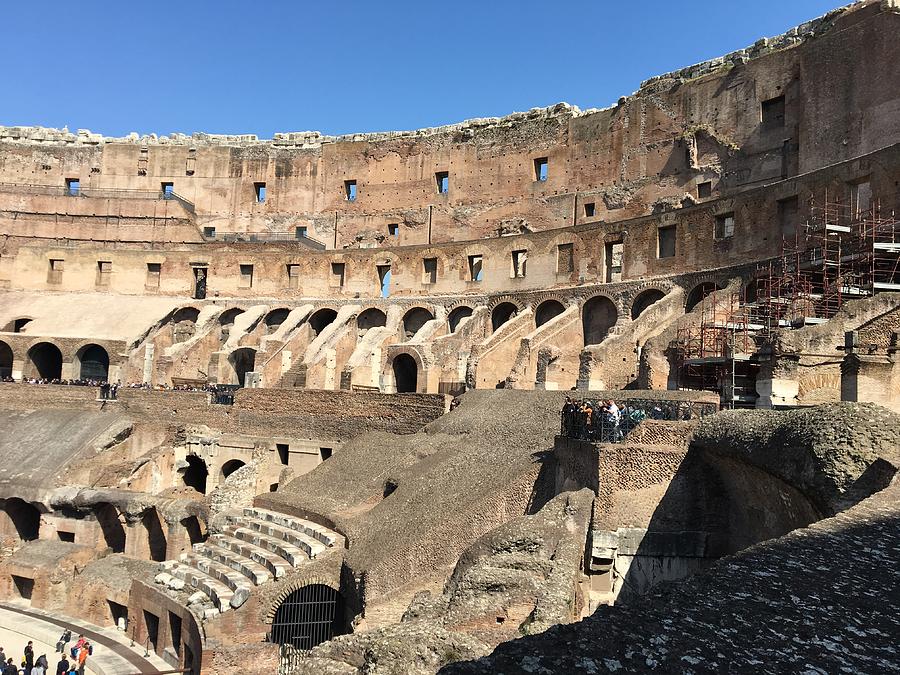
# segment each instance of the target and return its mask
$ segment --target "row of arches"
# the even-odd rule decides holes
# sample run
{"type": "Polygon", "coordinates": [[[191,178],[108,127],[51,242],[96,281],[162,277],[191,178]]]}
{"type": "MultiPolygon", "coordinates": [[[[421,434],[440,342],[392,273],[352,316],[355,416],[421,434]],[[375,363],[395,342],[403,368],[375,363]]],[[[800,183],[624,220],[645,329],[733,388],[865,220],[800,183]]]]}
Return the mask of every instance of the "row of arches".
{"type": "MultiPolygon", "coordinates": [[[[23,373],[23,377],[53,380],[62,378],[64,359],[62,352],[58,346],[51,342],[38,342],[30,347],[26,353],[23,373]]],[[[99,345],[91,343],[80,347],[72,357],[72,379],[80,379],[107,380],[109,376],[110,358],[106,349],[99,345]]],[[[13,368],[14,354],[10,344],[0,340],[0,377],[11,377],[13,368]]]]}
{"type": "MultiPolygon", "coordinates": [[[[201,457],[191,454],[186,457],[187,467],[183,470],[182,478],[184,485],[192,488],[203,494],[207,493],[207,485],[209,474],[209,469],[205,461],[201,457]]],[[[224,462],[221,467],[221,480],[225,480],[237,470],[246,465],[243,460],[235,458],[224,462]]]]}

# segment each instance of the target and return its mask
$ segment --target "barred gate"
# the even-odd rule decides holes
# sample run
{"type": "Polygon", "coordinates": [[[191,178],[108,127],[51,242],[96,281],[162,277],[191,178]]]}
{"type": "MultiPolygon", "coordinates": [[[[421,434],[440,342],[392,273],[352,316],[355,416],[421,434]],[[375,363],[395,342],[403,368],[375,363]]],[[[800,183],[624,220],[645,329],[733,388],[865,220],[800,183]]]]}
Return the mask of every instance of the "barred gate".
{"type": "Polygon", "coordinates": [[[343,605],[339,591],[322,584],[311,584],[294,591],[284,600],[275,613],[270,635],[270,640],[281,645],[279,675],[291,675],[297,671],[299,663],[304,656],[304,652],[342,633],[343,605]]]}

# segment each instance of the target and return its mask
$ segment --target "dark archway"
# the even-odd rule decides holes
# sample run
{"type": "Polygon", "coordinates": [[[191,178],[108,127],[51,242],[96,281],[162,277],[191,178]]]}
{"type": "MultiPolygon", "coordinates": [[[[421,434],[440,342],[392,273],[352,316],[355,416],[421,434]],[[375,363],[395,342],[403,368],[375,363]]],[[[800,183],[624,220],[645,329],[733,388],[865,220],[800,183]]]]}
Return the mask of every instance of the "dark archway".
{"type": "Polygon", "coordinates": [[[33,319],[26,317],[20,317],[22,318],[17,318],[11,321],[1,329],[6,332],[22,333],[27,325],[33,319]]]}
{"type": "Polygon", "coordinates": [[[12,376],[12,371],[14,358],[12,350],[10,346],[6,342],[0,341],[0,378],[7,378],[12,376]]]}
{"type": "Polygon", "coordinates": [[[345,613],[343,599],[337,590],[322,584],[312,584],[296,590],[289,594],[279,606],[275,613],[270,636],[271,642],[283,645],[290,645],[296,649],[307,650],[346,632],[343,618],[345,613]]]}
{"type": "Polygon", "coordinates": [[[184,342],[195,334],[196,324],[200,314],[200,310],[194,307],[185,307],[177,310],[172,314],[173,338],[174,343],[184,342]]]}
{"type": "Polygon", "coordinates": [[[403,318],[403,329],[405,339],[410,339],[429,321],[434,320],[434,315],[428,310],[420,307],[416,307],[407,311],[403,318]]]}
{"type": "Polygon", "coordinates": [[[265,318],[265,322],[267,333],[275,332],[287,318],[291,310],[287,308],[277,308],[268,312],[265,318]]]}
{"type": "Polygon", "coordinates": [[[13,497],[6,500],[3,508],[15,529],[18,536],[22,541],[29,541],[38,539],[40,527],[40,513],[36,507],[29,503],[17,497],[13,497]]]}
{"type": "Polygon", "coordinates": [[[61,378],[62,368],[62,355],[59,349],[56,345],[46,342],[41,342],[30,348],[27,356],[29,364],[30,376],[50,380],[61,378]]]}
{"type": "Polygon", "coordinates": [[[186,486],[190,487],[205,495],[207,487],[208,468],[204,460],[195,455],[187,455],[186,460],[188,467],[184,470],[183,477],[183,481],[186,486]]]}
{"type": "Polygon", "coordinates": [[[180,308],[173,313],[172,322],[175,323],[187,322],[196,323],[199,317],[200,311],[198,308],[188,306],[186,307],[180,308]]]}
{"type": "Polygon", "coordinates": [[[227,479],[229,476],[242,467],[245,466],[245,462],[241,460],[237,459],[233,459],[224,463],[221,470],[222,474],[222,480],[227,479]]]}
{"type": "Polygon", "coordinates": [[[631,312],[631,316],[632,320],[636,320],[645,310],[665,296],[664,292],[658,289],[647,289],[638,295],[632,303],[631,312]]]}
{"type": "Polygon", "coordinates": [[[316,311],[309,319],[309,324],[312,329],[314,334],[317,336],[329,325],[335,321],[337,317],[337,313],[334,309],[324,308],[316,311]]]}
{"type": "Polygon", "coordinates": [[[94,344],[90,344],[79,349],[76,355],[76,360],[79,365],[79,374],[76,376],[81,379],[88,379],[105,381],[108,379],[109,365],[109,356],[106,350],[101,346],[94,344]]]}
{"type": "Polygon", "coordinates": [[[712,282],[702,282],[693,288],[688,295],[685,305],[685,311],[690,312],[708,296],[717,290],[721,290],[719,286],[712,282]]]}
{"type": "Polygon", "coordinates": [[[595,296],[585,303],[582,310],[583,337],[585,346],[599,344],[605,339],[618,319],[618,313],[615,304],[608,298],[604,296],[595,296]]]}
{"type": "Polygon", "coordinates": [[[535,314],[535,323],[536,327],[540,327],[565,311],[563,304],[556,300],[550,299],[540,304],[537,308],[535,314]]]}
{"type": "Polygon", "coordinates": [[[517,315],[518,309],[515,304],[508,302],[504,302],[499,304],[493,309],[491,317],[492,325],[492,330],[495,331],[501,326],[517,315]]]}
{"type": "Polygon", "coordinates": [[[163,523],[156,508],[150,508],[143,516],[142,521],[147,533],[150,559],[157,562],[161,562],[167,559],[167,539],[163,523]]]}
{"type": "Polygon", "coordinates": [[[229,362],[232,366],[234,370],[234,382],[242,387],[245,386],[245,380],[247,372],[253,372],[255,365],[256,350],[247,347],[234,350],[229,356],[229,362]]]}
{"type": "Polygon", "coordinates": [[[472,316],[473,312],[473,308],[466,306],[460,306],[452,309],[448,316],[448,321],[449,329],[451,333],[455,332],[461,321],[465,318],[472,316]]]}
{"type": "Polygon", "coordinates": [[[219,317],[219,324],[223,326],[229,326],[234,324],[236,317],[244,313],[244,310],[239,308],[231,308],[224,311],[219,317]]]}
{"type": "Polygon", "coordinates": [[[179,521],[183,527],[184,527],[189,539],[191,545],[204,542],[205,538],[199,521],[196,516],[190,516],[179,521]]]}
{"type": "Polygon", "coordinates": [[[117,510],[112,504],[105,502],[96,505],[93,510],[107,546],[115,553],[121,553],[125,551],[126,543],[126,532],[117,510]]]}
{"type": "Polygon", "coordinates": [[[397,354],[392,364],[397,393],[414,393],[417,391],[418,369],[415,359],[407,353],[397,354]]]}
{"type": "Polygon", "coordinates": [[[357,317],[357,327],[360,332],[366,331],[372,328],[382,327],[386,326],[386,314],[378,308],[369,308],[360,313],[357,317]]]}

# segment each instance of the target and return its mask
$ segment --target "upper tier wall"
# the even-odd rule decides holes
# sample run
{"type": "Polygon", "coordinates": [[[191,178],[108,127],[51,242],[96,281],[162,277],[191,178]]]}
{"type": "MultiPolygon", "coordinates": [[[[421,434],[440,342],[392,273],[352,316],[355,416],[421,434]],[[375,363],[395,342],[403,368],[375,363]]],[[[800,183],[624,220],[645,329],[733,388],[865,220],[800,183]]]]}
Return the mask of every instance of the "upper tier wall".
{"type": "Polygon", "coordinates": [[[617,220],[647,214],[659,203],[694,195],[708,181],[711,196],[729,194],[763,182],[813,170],[900,141],[900,63],[896,47],[900,18],[894,3],[867,2],[829,15],[785,36],[710,62],[648,81],[637,93],[609,109],[585,112],[563,105],[499,119],[481,120],[415,132],[326,137],[315,134],[282,134],[267,142],[251,137],[192,137],[104,139],[87,133],[76,135],[21,128],[0,129],[0,182],[60,186],[74,177],[83,187],[158,190],[164,182],[195,206],[195,226],[215,228],[217,232],[293,232],[299,226],[328,246],[378,245],[388,237],[389,225],[398,224],[395,244],[420,244],[475,239],[514,231],[545,230],[600,220],[617,220]],[[547,158],[548,179],[539,181],[535,160],[547,158]],[[436,175],[449,173],[449,190],[440,194],[436,175]],[[347,200],[347,181],[356,181],[357,199],[347,200]],[[265,183],[266,199],[257,202],[256,185],[265,183]]]}

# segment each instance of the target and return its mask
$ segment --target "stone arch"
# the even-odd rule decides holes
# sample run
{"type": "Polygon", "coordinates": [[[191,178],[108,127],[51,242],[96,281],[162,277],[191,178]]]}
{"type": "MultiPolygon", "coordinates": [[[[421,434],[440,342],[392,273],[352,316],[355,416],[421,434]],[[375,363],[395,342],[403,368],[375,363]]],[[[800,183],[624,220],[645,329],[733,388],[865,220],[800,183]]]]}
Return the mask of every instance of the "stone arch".
{"type": "Polygon", "coordinates": [[[235,307],[224,310],[219,316],[218,322],[222,326],[230,326],[234,324],[236,317],[244,313],[245,309],[235,307]]]}
{"type": "Polygon", "coordinates": [[[4,378],[8,378],[12,376],[12,371],[14,359],[12,348],[4,341],[0,340],[0,379],[4,378]]]}
{"type": "Polygon", "coordinates": [[[560,301],[551,298],[544,301],[538,305],[535,311],[535,326],[540,327],[565,311],[565,307],[560,301]]]}
{"type": "Polygon", "coordinates": [[[206,538],[204,534],[202,525],[197,517],[193,515],[181,519],[180,523],[184,529],[189,541],[191,545],[204,542],[206,538]]]}
{"type": "Polygon", "coordinates": [[[188,322],[195,323],[199,320],[200,309],[192,306],[185,306],[175,310],[172,315],[172,323],[177,323],[188,322]]]}
{"type": "Polygon", "coordinates": [[[285,594],[274,606],[269,637],[271,642],[282,645],[289,645],[298,650],[307,650],[336,636],[347,632],[345,603],[340,591],[330,584],[316,583],[308,583],[285,594]]]}
{"type": "Polygon", "coordinates": [[[61,379],[63,357],[58,346],[50,342],[38,342],[27,351],[27,377],[35,377],[50,380],[61,379]]]}
{"type": "Polygon", "coordinates": [[[246,373],[254,371],[255,366],[256,350],[250,347],[243,347],[232,351],[228,358],[233,370],[232,384],[237,384],[242,387],[245,386],[246,373]]]}
{"type": "Polygon", "coordinates": [[[685,308],[685,312],[690,312],[708,296],[715,291],[721,290],[721,286],[712,281],[704,281],[699,283],[686,295],[685,308]]]}
{"type": "Polygon", "coordinates": [[[422,307],[414,307],[406,312],[402,320],[404,335],[405,339],[410,339],[429,321],[435,318],[433,313],[427,309],[422,307]]]}
{"type": "Polygon", "coordinates": [[[635,320],[652,305],[665,297],[665,293],[661,290],[656,288],[648,288],[637,295],[634,300],[631,307],[631,319],[635,320]]]}
{"type": "Polygon", "coordinates": [[[33,505],[18,497],[6,498],[3,507],[4,511],[20,540],[27,541],[38,539],[39,535],[41,515],[39,510],[33,505]]]}
{"type": "Polygon", "coordinates": [[[455,332],[463,318],[471,317],[474,311],[473,308],[465,305],[460,305],[451,310],[448,315],[448,326],[451,333],[455,332]]]}
{"type": "Polygon", "coordinates": [[[25,328],[33,319],[30,317],[18,317],[7,323],[2,329],[4,332],[23,333],[25,328]]]}
{"type": "Polygon", "coordinates": [[[267,333],[274,333],[287,318],[291,310],[285,307],[281,307],[273,309],[267,313],[264,320],[267,333]]]}
{"type": "Polygon", "coordinates": [[[381,309],[371,307],[358,314],[357,319],[357,327],[360,332],[366,331],[372,328],[382,327],[386,326],[387,316],[381,309]]]}
{"type": "Polygon", "coordinates": [[[395,383],[397,393],[415,393],[418,389],[418,383],[419,369],[416,360],[409,354],[404,352],[395,355],[392,361],[392,367],[395,383]]]}
{"type": "Polygon", "coordinates": [[[207,487],[207,480],[209,472],[207,464],[201,457],[191,454],[186,457],[186,461],[188,465],[183,472],[182,479],[185,486],[191,487],[201,493],[205,495],[207,487]]]}
{"type": "Polygon", "coordinates": [[[107,502],[102,502],[93,507],[94,515],[98,523],[106,545],[115,553],[121,553],[125,551],[127,538],[125,528],[122,522],[118,511],[115,506],[107,502]]]}
{"type": "Polygon", "coordinates": [[[264,623],[271,625],[278,609],[283,603],[285,599],[295,591],[310,585],[321,585],[329,587],[338,592],[341,590],[338,581],[321,576],[321,573],[311,572],[306,572],[294,577],[281,588],[278,592],[268,608],[263,618],[264,623]]]}
{"type": "Polygon", "coordinates": [[[221,477],[223,481],[236,471],[247,464],[242,460],[236,458],[227,461],[222,464],[221,471],[221,477]]]}
{"type": "Polygon", "coordinates": [[[315,311],[309,318],[308,322],[313,332],[317,337],[325,328],[336,320],[337,316],[337,311],[330,308],[322,308],[315,311]]]}
{"type": "Polygon", "coordinates": [[[604,340],[618,320],[618,310],[614,302],[608,297],[604,295],[598,295],[592,297],[583,304],[582,311],[583,338],[585,346],[598,344],[604,340]]]}
{"type": "Polygon", "coordinates": [[[497,304],[492,308],[491,317],[492,330],[495,331],[511,319],[517,315],[520,309],[514,302],[505,301],[497,304]]]}
{"type": "Polygon", "coordinates": [[[157,562],[161,562],[166,560],[168,547],[165,527],[164,522],[160,516],[158,510],[154,507],[144,512],[141,521],[147,535],[148,548],[150,559],[157,562]]]}
{"type": "Polygon", "coordinates": [[[76,367],[77,373],[76,377],[80,379],[88,379],[104,381],[108,380],[110,360],[107,350],[99,345],[90,343],[79,348],[75,354],[74,363],[76,367]]]}
{"type": "Polygon", "coordinates": [[[177,309],[173,312],[171,320],[173,335],[172,339],[176,343],[182,342],[188,339],[194,335],[196,328],[196,324],[199,318],[200,310],[192,306],[188,306],[177,309]]]}

